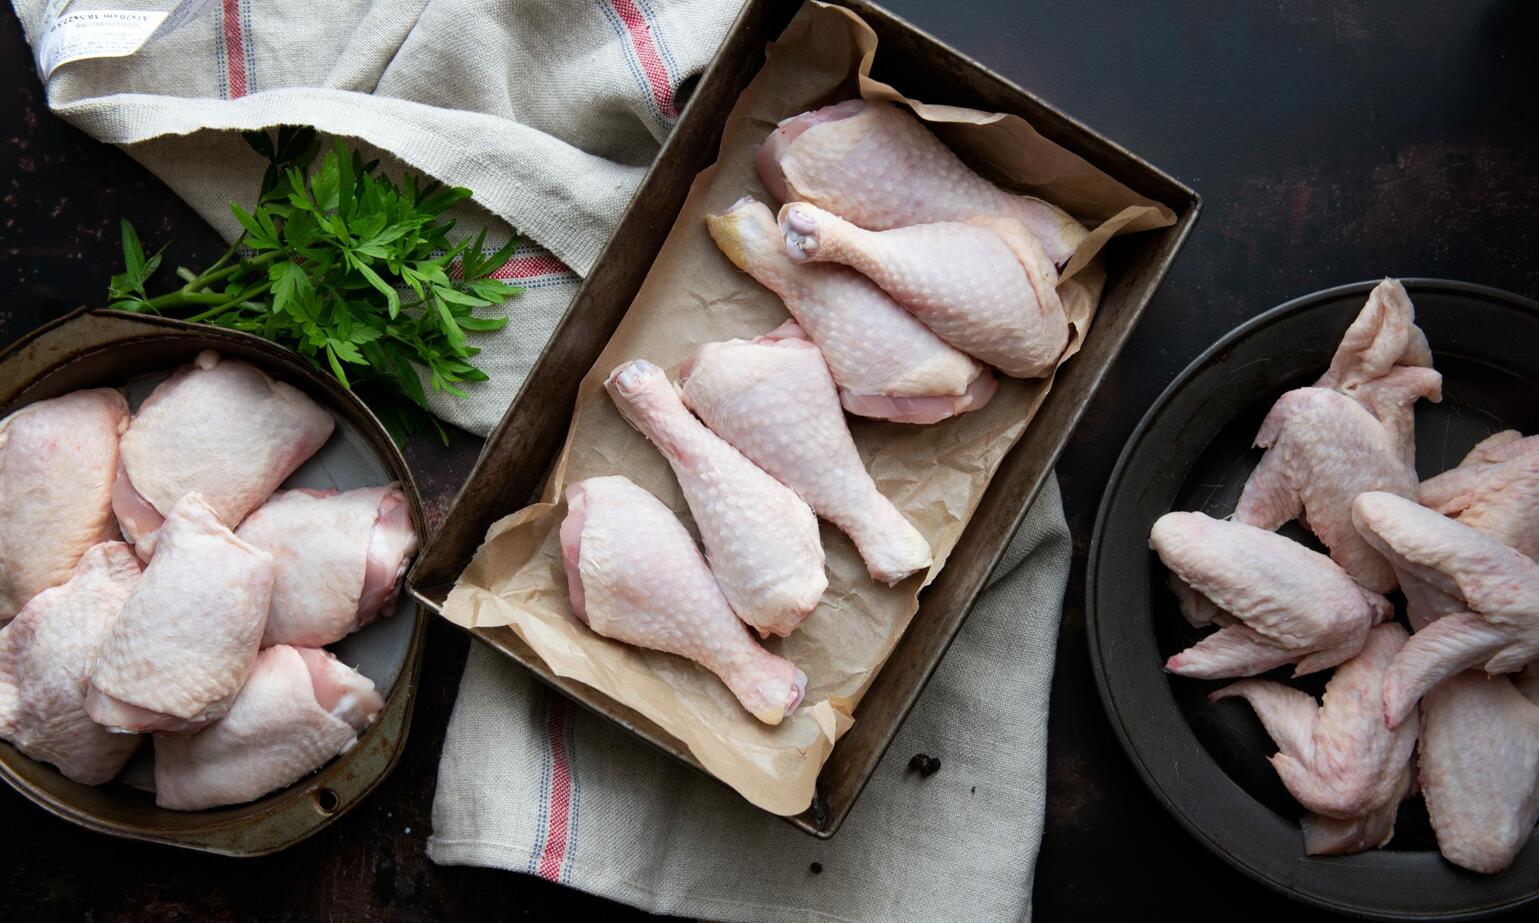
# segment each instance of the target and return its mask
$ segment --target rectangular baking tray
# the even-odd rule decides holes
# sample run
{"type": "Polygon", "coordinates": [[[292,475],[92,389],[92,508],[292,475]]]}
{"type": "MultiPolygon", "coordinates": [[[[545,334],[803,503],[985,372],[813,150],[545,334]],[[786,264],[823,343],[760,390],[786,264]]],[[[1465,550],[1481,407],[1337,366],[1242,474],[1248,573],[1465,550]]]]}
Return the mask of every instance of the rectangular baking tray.
{"type": "MultiPolygon", "coordinates": [[[[873,75],[930,102],[1020,114],[1041,133],[1141,194],[1169,206],[1178,218],[1172,227],[1114,238],[1105,250],[1109,281],[1080,353],[1059,369],[1054,385],[1020,442],[1004,459],[944,569],[920,597],[919,610],[857,708],[854,725],[834,748],[819,777],[817,794],[809,810],[787,820],[810,835],[830,838],[842,823],[939,662],[1067,442],[1079,418],[1159,285],[1198,216],[1201,201],[1194,191],[1031,94],[881,8],[861,0],[840,3],[864,18],[880,40],[873,75]]],[[[765,46],[779,36],[801,5],[800,0],[749,0],[704,75],[590,276],[585,280],[517,397],[487,442],[467,482],[407,579],[417,600],[440,614],[445,599],[494,521],[534,502],[562,446],[581,382],[624,316],[670,230],[697,173],[714,162],[729,111],[764,62],[765,46]]],[[[511,628],[471,629],[470,634],[526,667],[544,682],[697,770],[700,765],[680,742],[643,716],[583,684],[555,676],[511,628]]]]}

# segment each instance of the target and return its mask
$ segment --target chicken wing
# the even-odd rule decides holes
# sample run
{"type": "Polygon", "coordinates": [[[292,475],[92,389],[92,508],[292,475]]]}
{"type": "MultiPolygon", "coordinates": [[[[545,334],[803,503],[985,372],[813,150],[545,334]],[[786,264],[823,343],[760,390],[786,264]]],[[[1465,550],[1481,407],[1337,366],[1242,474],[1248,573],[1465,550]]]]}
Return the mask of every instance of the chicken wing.
{"type": "Polygon", "coordinates": [[[1192,512],[1172,512],[1155,521],[1149,542],[1177,580],[1211,603],[1221,629],[1166,661],[1166,670],[1199,679],[1250,676],[1288,663],[1296,664],[1295,675],[1302,675],[1340,664],[1356,655],[1366,640],[1370,627],[1389,618],[1394,610],[1384,596],[1364,589],[1330,559],[1273,532],[1192,512]]]}

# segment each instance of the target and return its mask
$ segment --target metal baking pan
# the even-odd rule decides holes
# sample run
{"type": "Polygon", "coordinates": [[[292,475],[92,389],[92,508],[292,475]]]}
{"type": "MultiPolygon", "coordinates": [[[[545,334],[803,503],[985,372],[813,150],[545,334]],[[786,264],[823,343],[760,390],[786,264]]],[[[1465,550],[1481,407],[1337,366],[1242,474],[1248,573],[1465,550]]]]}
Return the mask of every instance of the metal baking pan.
{"type": "MultiPolygon", "coordinates": [[[[353,749],[311,776],[249,804],[195,812],[158,809],[148,788],[152,779],[149,746],[143,747],[118,780],[105,786],[82,786],[0,741],[0,777],[28,799],[63,819],[98,832],[227,855],[254,856],[276,852],[309,837],[357,805],[391,770],[401,756],[418,683],[427,616],[421,608],[404,595],[392,616],[377,621],[329,648],[374,681],[386,700],[385,708],[353,749]]],[[[336,417],[337,430],[327,445],[288,480],[284,486],[349,488],[399,481],[408,499],[422,539],[423,510],[409,467],[384,428],[360,400],[292,352],[252,335],[162,318],[105,310],[82,309],[30,333],[0,355],[0,418],[24,405],[86,387],[124,387],[133,402],[143,397],[158,378],[207,348],[248,362],[304,391],[336,417]]]]}
{"type": "MultiPolygon", "coordinates": [[[[1053,388],[1019,445],[1006,457],[945,569],[921,596],[919,611],[857,708],[855,725],[839,742],[819,776],[817,798],[792,823],[809,834],[828,838],[839,827],[934,670],[1063,448],[1086,405],[1147,304],[1197,218],[1200,200],[1192,190],[1016,86],[877,6],[858,0],[843,3],[874,29],[881,44],[873,77],[926,89],[927,101],[1020,114],[1043,134],[1143,195],[1168,205],[1179,218],[1173,227],[1117,238],[1105,249],[1110,279],[1082,351],[1059,371],[1053,388]]],[[[514,402],[489,440],[445,521],[407,579],[417,599],[437,611],[493,522],[534,499],[562,445],[581,380],[615,330],[651,267],[697,174],[714,160],[727,114],[764,62],[765,46],[781,33],[801,6],[800,0],[750,0],[728,34],[590,276],[585,281],[514,402]]],[[[690,765],[699,766],[680,743],[647,719],[581,684],[555,676],[510,629],[473,629],[471,634],[527,667],[540,679],[690,765]]]]}
{"type": "MultiPolygon", "coordinates": [[[[1348,856],[1306,856],[1297,819],[1303,814],[1266,759],[1277,749],[1249,709],[1208,703],[1206,695],[1226,682],[1177,677],[1163,671],[1164,660],[1205,634],[1182,619],[1166,583],[1167,572],[1147,543],[1153,522],[1169,510],[1199,510],[1220,518],[1230,515],[1261,452],[1252,445],[1262,420],[1279,395],[1318,379],[1375,281],[1330,288],[1281,305],[1226,334],[1175,379],[1140,422],[1111,475],[1090,546],[1087,565],[1087,626],[1096,682],[1113,727],[1139,773],[1171,814],[1209,849],[1245,874],[1289,897],[1328,910],[1384,920],[1464,919],[1539,902],[1539,831],[1506,870],[1491,877],[1468,872],[1442,860],[1421,798],[1401,804],[1393,838],[1385,848],[1348,856]]],[[[1539,430],[1539,355],[1539,303],[1482,286],[1438,280],[1403,279],[1443,380],[1443,400],[1416,405],[1417,470],[1423,478],[1455,466],[1477,441],[1501,429],[1539,430]]],[[[1321,549],[1314,537],[1292,523],[1283,532],[1321,549]]],[[[1300,685],[1319,695],[1327,677],[1317,673],[1300,685]]]]}

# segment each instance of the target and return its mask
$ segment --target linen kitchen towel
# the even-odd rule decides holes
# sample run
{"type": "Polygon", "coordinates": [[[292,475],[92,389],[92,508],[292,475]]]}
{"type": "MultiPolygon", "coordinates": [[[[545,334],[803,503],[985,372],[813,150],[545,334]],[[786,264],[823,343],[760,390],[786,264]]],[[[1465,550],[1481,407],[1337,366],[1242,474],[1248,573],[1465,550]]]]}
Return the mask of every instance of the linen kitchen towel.
{"type": "MultiPolygon", "coordinates": [[[[95,138],[123,146],[230,239],[240,233],[226,203],[250,199],[264,164],[239,138],[236,130],[299,123],[355,139],[380,154],[392,174],[409,168],[477,192],[461,227],[488,227],[491,248],[518,228],[527,241],[498,275],[528,289],[511,307],[515,318],[477,360],[492,376],[465,401],[438,400],[438,414],[483,435],[497,422],[605,241],[675,119],[681,85],[704,67],[737,11],[731,0],[341,0],[321,5],[283,0],[13,0],[30,42],[62,63],[46,77],[50,108],[95,138]],[[107,10],[166,13],[170,20],[131,56],[73,59],[40,43],[48,27],[73,14],[107,10]]],[[[1056,484],[1050,482],[856,808],[833,841],[812,839],[540,687],[512,663],[473,647],[443,753],[429,851],[434,861],[492,866],[545,877],[659,912],[731,920],[1013,919],[1027,916],[1043,817],[1048,692],[1071,547],[1056,484]],[[926,777],[905,767],[919,751],[941,759],[940,771],[926,777]]]]}
{"type": "Polygon", "coordinates": [[[680,85],[703,70],[737,12],[736,0],[329,0],[13,0],[33,51],[63,62],[45,80],[52,111],[99,140],[120,145],[199,211],[228,240],[242,233],[227,204],[252,200],[265,164],[239,137],[238,130],[298,123],[363,141],[395,176],[408,168],[475,191],[475,206],[458,215],[462,231],[489,227],[488,246],[501,246],[516,227],[527,242],[496,275],[527,289],[508,306],[514,321],[484,342],[477,362],[492,380],[468,386],[469,400],[429,394],[436,414],[483,436],[495,425],[597,256],[678,114],[680,85]],[[161,15],[172,10],[192,17],[127,56],[68,59],[67,50],[107,44],[112,35],[68,29],[87,14],[113,10],[161,15]]]}
{"type": "Polygon", "coordinates": [[[996,572],[853,810],[832,840],[820,841],[753,807],[731,790],[654,750],[539,684],[517,665],[480,645],[473,645],[443,754],[428,855],[439,863],[493,866],[541,876],[660,913],[734,921],[1018,920],[1027,918],[1044,814],[1048,699],[1071,546],[1056,480],[1047,482],[996,572]],[[919,752],[940,760],[940,769],[927,777],[907,768],[919,752]]]}

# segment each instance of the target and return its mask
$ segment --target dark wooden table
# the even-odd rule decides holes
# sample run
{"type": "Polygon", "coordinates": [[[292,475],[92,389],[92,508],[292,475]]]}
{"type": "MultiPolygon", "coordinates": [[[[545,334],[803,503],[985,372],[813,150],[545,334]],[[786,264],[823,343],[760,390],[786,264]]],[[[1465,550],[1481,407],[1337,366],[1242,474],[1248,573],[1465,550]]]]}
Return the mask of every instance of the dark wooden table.
{"type": "MultiPolygon", "coordinates": [[[[890,7],[1197,188],[1207,203],[1196,232],[1089,412],[1059,470],[1076,550],[1053,691],[1047,824],[1033,902],[1041,920],[1110,915],[1207,918],[1242,908],[1250,920],[1299,919],[1300,909],[1241,877],[1186,835],[1143,788],[1110,732],[1092,682],[1083,624],[1083,557],[1102,487],[1124,439],[1163,386],[1196,354],[1229,328],[1279,302],[1326,286],[1387,275],[1447,276],[1538,295],[1539,127],[1530,45],[1539,27],[1539,8],[1525,0],[1297,0],[1276,4],[960,0],[946,4],[891,0],[890,7]]],[[[640,914],[519,874],[432,866],[424,858],[437,758],[468,642],[454,630],[434,625],[407,757],[369,801],[318,837],[279,856],[241,862],[108,840],[56,821],[8,791],[0,794],[6,861],[0,864],[0,918],[125,919],[471,919],[603,911],[623,920],[640,914]]],[[[0,284],[0,344],[76,305],[98,301],[118,256],[116,219],[127,216],[147,238],[174,240],[167,262],[199,263],[219,252],[213,233],[152,176],[116,149],[95,142],[49,115],[17,23],[8,8],[0,18],[0,284]]],[[[436,517],[469,467],[479,442],[460,434],[449,447],[419,442],[409,452],[436,517]]]]}

